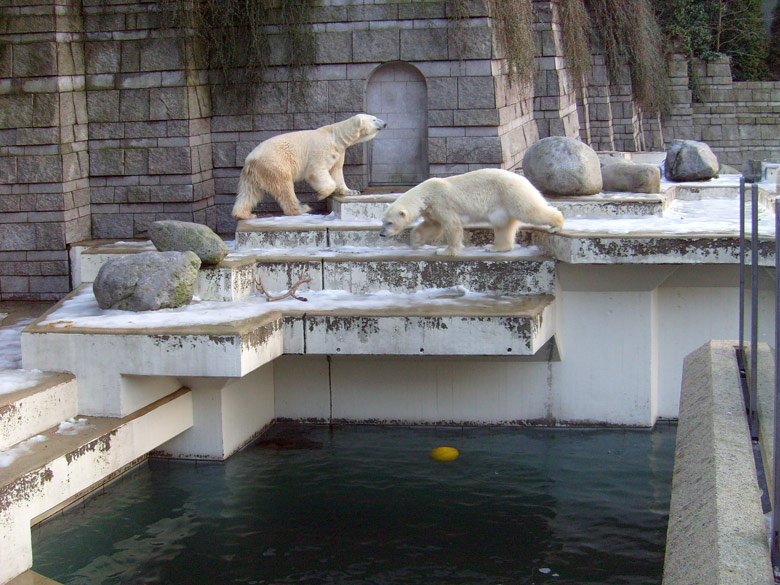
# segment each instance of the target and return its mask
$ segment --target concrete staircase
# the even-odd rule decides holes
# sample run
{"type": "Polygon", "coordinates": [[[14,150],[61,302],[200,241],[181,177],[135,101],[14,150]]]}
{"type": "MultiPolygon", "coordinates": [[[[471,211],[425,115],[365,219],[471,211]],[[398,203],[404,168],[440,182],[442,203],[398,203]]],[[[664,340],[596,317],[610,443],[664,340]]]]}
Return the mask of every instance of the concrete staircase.
{"type": "MultiPolygon", "coordinates": [[[[0,451],[13,454],[13,461],[0,471],[0,584],[31,567],[29,524],[62,507],[152,452],[171,457],[224,460],[271,424],[281,408],[301,419],[340,420],[335,411],[351,400],[341,417],[365,420],[364,411],[399,400],[375,391],[364,410],[353,406],[360,390],[337,397],[319,386],[341,383],[351,387],[372,366],[392,375],[393,358],[408,368],[412,357],[430,356],[434,362],[418,361],[420,371],[439,380],[476,367],[480,381],[486,372],[496,371],[492,397],[437,394],[435,399],[419,396],[420,386],[409,386],[403,399],[421,401],[419,422],[436,421],[424,413],[432,399],[450,409],[452,422],[504,420],[501,404],[478,414],[473,405],[501,398],[516,412],[550,412],[550,362],[560,358],[560,261],[571,267],[566,275],[578,314],[586,315],[603,301],[588,292],[590,265],[622,263],[680,264],[701,262],[734,263],[733,237],[670,236],[663,234],[619,235],[525,227],[519,231],[515,251],[496,254],[483,250],[493,237],[487,225],[466,225],[464,253],[457,257],[436,256],[437,244],[411,250],[407,232],[392,240],[378,237],[383,211],[398,194],[384,192],[334,199],[328,216],[275,217],[239,222],[233,251],[220,265],[202,268],[194,291],[200,302],[187,308],[182,322],[161,323],[154,315],[132,314],[124,325],[107,325],[96,308],[90,286],[101,266],[114,256],[154,249],[150,242],[85,242],[72,250],[74,281],[83,285],[22,332],[23,367],[44,371],[32,386],[0,397],[0,451]],[[285,292],[305,274],[312,279],[296,292],[308,301],[264,302],[255,285],[259,279],[268,291],[285,292]],[[519,373],[541,388],[520,396],[507,396],[501,380],[519,373]],[[456,356],[467,361],[449,368],[441,361],[456,356]],[[278,394],[289,383],[297,387],[296,393],[278,394]]],[[[708,187],[716,197],[724,187],[679,185],[657,195],[613,194],[551,200],[569,218],[660,218],[673,198],[697,197],[708,187]]],[[[588,357],[575,355],[560,377],[578,376],[588,357]]],[[[669,267],[641,282],[634,280],[627,289],[657,286],[669,267]]],[[[640,420],[622,414],[629,424],[653,423],[640,396],[640,420]]],[[[633,297],[626,312],[644,308],[644,296],[633,297]]],[[[775,262],[767,245],[761,263],[775,262]]],[[[651,330],[650,322],[637,321],[637,331],[651,330]]],[[[567,390],[554,400],[566,404],[567,390]]],[[[408,420],[403,412],[387,420],[408,420]]]]}

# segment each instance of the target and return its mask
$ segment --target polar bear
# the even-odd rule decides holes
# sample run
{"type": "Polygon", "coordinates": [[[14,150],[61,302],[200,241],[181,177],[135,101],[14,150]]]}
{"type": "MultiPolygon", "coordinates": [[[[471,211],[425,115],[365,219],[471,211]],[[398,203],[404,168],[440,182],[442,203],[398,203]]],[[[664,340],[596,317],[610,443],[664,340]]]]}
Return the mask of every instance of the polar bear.
{"type": "Polygon", "coordinates": [[[514,249],[516,232],[521,222],[537,225],[550,225],[555,232],[563,226],[563,217],[560,211],[549,204],[534,186],[524,177],[510,171],[498,169],[483,169],[445,178],[431,178],[410,189],[389,206],[384,215],[380,237],[394,236],[419,217],[424,220],[411,231],[411,244],[416,247],[443,234],[448,246],[435,251],[440,255],[457,255],[462,248],[463,232],[461,221],[488,222],[494,230],[494,243],[486,248],[491,252],[504,252],[514,249]]]}
{"type": "Polygon", "coordinates": [[[237,219],[253,219],[252,209],[267,191],[276,200],[286,215],[298,215],[310,210],[308,205],[300,205],[294,191],[294,182],[304,180],[318,193],[318,199],[322,200],[333,194],[347,195],[359,193],[346,186],[343,175],[343,167],[346,147],[371,140],[386,126],[386,122],[367,114],[358,114],[345,120],[313,130],[296,131],[275,136],[263,141],[250,152],[246,158],[239,180],[238,194],[232,210],[232,216],[237,219]]]}

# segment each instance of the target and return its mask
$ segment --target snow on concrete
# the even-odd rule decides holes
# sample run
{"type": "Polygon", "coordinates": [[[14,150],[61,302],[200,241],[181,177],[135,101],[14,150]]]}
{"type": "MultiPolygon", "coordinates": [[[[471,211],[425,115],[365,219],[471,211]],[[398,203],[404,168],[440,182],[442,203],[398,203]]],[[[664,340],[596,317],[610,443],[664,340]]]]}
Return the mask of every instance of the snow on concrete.
{"type": "Polygon", "coordinates": [[[19,457],[31,452],[34,445],[45,441],[48,439],[43,435],[36,435],[16,445],[10,449],[4,451],[0,451],[0,468],[9,466],[19,457]]]}
{"type": "Polygon", "coordinates": [[[23,328],[34,320],[30,318],[21,320],[14,324],[0,328],[0,395],[9,393],[35,386],[46,378],[46,374],[38,370],[25,370],[21,369],[22,362],[20,336],[23,328]]]}
{"type": "Polygon", "coordinates": [[[140,312],[99,309],[91,287],[86,287],[67,299],[38,325],[53,328],[71,328],[130,329],[163,328],[217,324],[278,312],[293,311],[324,311],[342,309],[365,309],[374,310],[423,304],[447,307],[462,306],[465,302],[474,304],[485,303],[513,306],[516,301],[514,297],[474,292],[460,286],[441,289],[425,289],[407,294],[382,291],[357,295],[341,290],[306,291],[298,293],[305,301],[289,298],[269,303],[264,296],[254,295],[240,301],[228,302],[210,301],[196,302],[180,308],[140,312]]]}

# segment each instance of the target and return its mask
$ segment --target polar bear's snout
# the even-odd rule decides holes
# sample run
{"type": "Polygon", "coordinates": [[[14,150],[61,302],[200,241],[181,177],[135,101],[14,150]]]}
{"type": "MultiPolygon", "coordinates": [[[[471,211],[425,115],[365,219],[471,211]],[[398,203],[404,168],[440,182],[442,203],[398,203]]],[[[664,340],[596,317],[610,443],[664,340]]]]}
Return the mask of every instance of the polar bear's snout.
{"type": "Polygon", "coordinates": [[[375,123],[378,129],[381,130],[386,128],[387,127],[387,123],[379,118],[375,118],[375,123]]]}

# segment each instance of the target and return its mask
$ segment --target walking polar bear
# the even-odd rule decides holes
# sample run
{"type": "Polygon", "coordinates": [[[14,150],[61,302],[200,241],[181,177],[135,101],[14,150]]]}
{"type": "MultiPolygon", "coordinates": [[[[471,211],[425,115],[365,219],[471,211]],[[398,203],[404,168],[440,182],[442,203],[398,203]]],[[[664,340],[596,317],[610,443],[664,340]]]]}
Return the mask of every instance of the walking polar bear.
{"type": "Polygon", "coordinates": [[[555,232],[563,226],[563,217],[560,211],[547,203],[543,196],[526,178],[509,171],[497,169],[483,169],[445,178],[431,178],[410,189],[389,206],[384,215],[380,237],[395,236],[422,215],[423,221],[411,231],[411,244],[417,247],[443,234],[448,246],[435,251],[440,255],[458,255],[463,246],[463,230],[461,221],[488,222],[494,230],[494,243],[486,248],[492,252],[504,252],[514,249],[516,232],[521,222],[537,225],[550,225],[555,232]]]}
{"type": "Polygon", "coordinates": [[[355,144],[368,141],[374,138],[378,132],[386,127],[386,122],[366,114],[358,114],[346,120],[312,130],[299,131],[277,135],[262,142],[252,150],[246,158],[239,180],[238,194],[232,210],[232,216],[237,219],[251,219],[256,216],[251,211],[265,193],[269,193],[279,204],[286,215],[297,215],[309,211],[310,207],[299,203],[294,191],[294,182],[305,180],[318,194],[318,201],[334,194],[349,195],[359,193],[346,186],[343,175],[343,167],[346,148],[355,144]]]}

